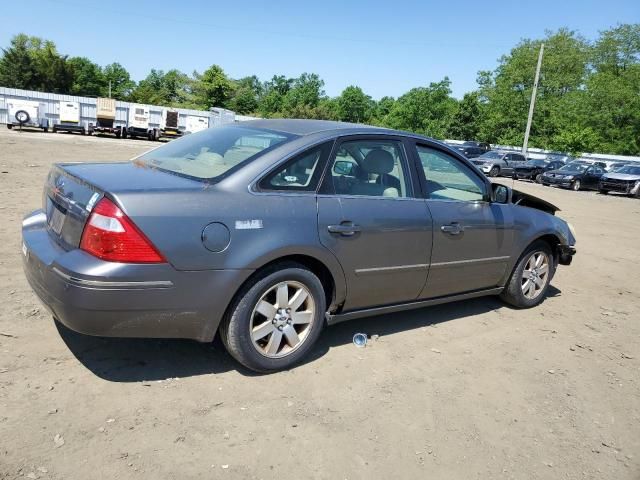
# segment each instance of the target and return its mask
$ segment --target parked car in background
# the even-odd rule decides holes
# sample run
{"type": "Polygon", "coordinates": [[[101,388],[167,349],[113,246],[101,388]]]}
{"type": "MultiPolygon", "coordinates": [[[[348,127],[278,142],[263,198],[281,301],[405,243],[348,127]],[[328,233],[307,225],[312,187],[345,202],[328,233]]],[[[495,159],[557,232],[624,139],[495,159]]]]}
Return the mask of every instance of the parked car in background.
{"type": "Polygon", "coordinates": [[[600,193],[605,194],[612,192],[617,192],[635,196],[640,198],[640,165],[625,165],[612,172],[605,173],[600,179],[598,189],[600,193]]]}
{"type": "Polygon", "coordinates": [[[575,191],[586,189],[598,190],[600,178],[605,172],[603,168],[597,165],[591,165],[585,162],[573,162],[555,170],[548,171],[542,174],[541,183],[545,186],[551,185],[569,188],[575,191]]]}
{"type": "Polygon", "coordinates": [[[606,167],[607,172],[614,172],[618,169],[626,166],[628,165],[624,162],[617,162],[613,163],[610,163],[607,168],[606,167]]]}
{"type": "Polygon", "coordinates": [[[560,161],[553,161],[549,162],[541,159],[529,159],[523,164],[514,168],[513,179],[517,180],[521,180],[525,179],[541,183],[543,173],[547,171],[559,169],[565,164],[560,161]]]}
{"type": "Polygon", "coordinates": [[[513,173],[515,168],[522,165],[527,161],[523,154],[515,153],[510,153],[495,151],[490,151],[473,160],[473,164],[477,166],[480,170],[490,177],[505,176],[511,176],[513,173]]]}
{"type": "Polygon", "coordinates": [[[493,294],[521,309],[542,303],[558,265],[569,265],[576,248],[571,226],[555,214],[558,208],[545,201],[490,181],[468,161],[438,141],[400,131],[336,122],[280,119],[251,121],[217,127],[177,139],[128,162],[55,164],[45,182],[42,208],[26,216],[22,225],[22,261],[29,284],[58,320],[75,331],[99,336],[176,337],[211,342],[217,333],[233,357],[252,370],[264,372],[287,369],[307,356],[326,324],[493,294]]]}
{"type": "Polygon", "coordinates": [[[484,154],[485,151],[486,152],[491,151],[491,147],[489,143],[476,141],[466,141],[461,145],[468,147],[473,147],[480,148],[484,154]]]}
{"type": "Polygon", "coordinates": [[[469,159],[476,158],[480,156],[486,152],[485,148],[475,146],[459,145],[454,145],[453,147],[467,158],[469,159]]]}

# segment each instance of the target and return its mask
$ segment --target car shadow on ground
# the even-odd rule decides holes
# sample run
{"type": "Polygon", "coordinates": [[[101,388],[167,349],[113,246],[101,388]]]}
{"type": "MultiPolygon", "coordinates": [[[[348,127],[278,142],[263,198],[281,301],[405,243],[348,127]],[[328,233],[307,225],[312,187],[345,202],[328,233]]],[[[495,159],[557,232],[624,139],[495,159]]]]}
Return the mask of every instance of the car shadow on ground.
{"type": "MultiPolygon", "coordinates": [[[[113,382],[142,382],[220,373],[235,370],[246,376],[259,375],[243,367],[227,354],[219,338],[209,345],[189,340],[112,338],[86,336],[75,332],[56,321],[56,326],[63,340],[75,357],[88,369],[98,377],[113,382]]],[[[327,328],[303,363],[310,363],[325,355],[333,347],[351,343],[354,334],[360,332],[370,335],[389,336],[394,334],[448,321],[466,319],[473,321],[472,317],[495,310],[511,309],[495,297],[485,297],[464,301],[349,321],[327,328]]],[[[551,285],[547,297],[559,296],[561,291],[551,285]]]]}

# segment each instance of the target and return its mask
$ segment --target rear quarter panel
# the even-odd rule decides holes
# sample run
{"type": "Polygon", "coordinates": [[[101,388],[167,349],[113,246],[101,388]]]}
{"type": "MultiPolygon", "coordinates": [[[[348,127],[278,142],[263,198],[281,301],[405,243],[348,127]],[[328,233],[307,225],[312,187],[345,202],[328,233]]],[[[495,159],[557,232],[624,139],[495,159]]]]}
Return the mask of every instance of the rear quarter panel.
{"type": "Polygon", "coordinates": [[[124,210],[177,270],[257,269],[272,261],[285,256],[296,255],[306,255],[317,259],[327,267],[334,277],[337,299],[344,297],[345,288],[342,270],[336,258],[320,243],[318,234],[316,197],[312,194],[255,193],[217,186],[206,187],[204,183],[201,191],[127,193],[117,194],[116,199],[124,206],[124,210]],[[203,245],[203,229],[213,221],[226,225],[230,235],[229,245],[220,252],[211,252],[203,245]]]}

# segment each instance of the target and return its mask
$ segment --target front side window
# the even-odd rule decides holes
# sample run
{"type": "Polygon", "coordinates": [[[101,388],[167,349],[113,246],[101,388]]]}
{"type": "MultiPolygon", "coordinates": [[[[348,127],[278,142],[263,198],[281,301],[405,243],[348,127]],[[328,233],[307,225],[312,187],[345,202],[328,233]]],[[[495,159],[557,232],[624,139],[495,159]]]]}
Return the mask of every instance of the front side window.
{"type": "Polygon", "coordinates": [[[220,178],[232,169],[255,158],[278,145],[290,140],[293,136],[282,133],[237,126],[223,126],[203,130],[193,134],[187,135],[151,151],[139,157],[136,161],[152,168],[156,168],[186,176],[214,181],[220,178]]]}
{"type": "Polygon", "coordinates": [[[259,185],[261,190],[286,191],[315,191],[322,173],[323,166],[332,146],[332,142],[329,142],[312,148],[298,155],[293,159],[288,161],[260,181],[259,185]]]}
{"type": "Polygon", "coordinates": [[[397,198],[410,196],[409,177],[405,169],[406,162],[403,148],[400,142],[389,140],[359,140],[343,142],[339,147],[336,154],[330,165],[330,175],[327,180],[332,183],[333,191],[339,195],[348,195],[397,198]]]}
{"type": "Polygon", "coordinates": [[[485,187],[484,182],[460,161],[445,153],[429,147],[417,145],[417,151],[426,179],[427,193],[428,199],[470,201],[479,201],[485,199],[485,187]]]}

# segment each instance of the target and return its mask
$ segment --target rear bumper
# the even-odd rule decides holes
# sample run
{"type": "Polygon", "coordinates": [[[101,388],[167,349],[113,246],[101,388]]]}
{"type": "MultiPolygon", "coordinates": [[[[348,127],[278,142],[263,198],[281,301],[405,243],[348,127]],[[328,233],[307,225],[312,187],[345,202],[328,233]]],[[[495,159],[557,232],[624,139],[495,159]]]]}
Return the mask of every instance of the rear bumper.
{"type": "Polygon", "coordinates": [[[40,210],[26,217],[23,223],[23,268],[29,284],[43,303],[59,321],[71,329],[84,334],[100,336],[169,338],[186,338],[202,341],[212,340],[229,302],[239,287],[253,271],[247,270],[176,271],[170,264],[146,265],[105,262],[77,249],[66,252],[51,238],[46,228],[46,219],[40,210]]]}

